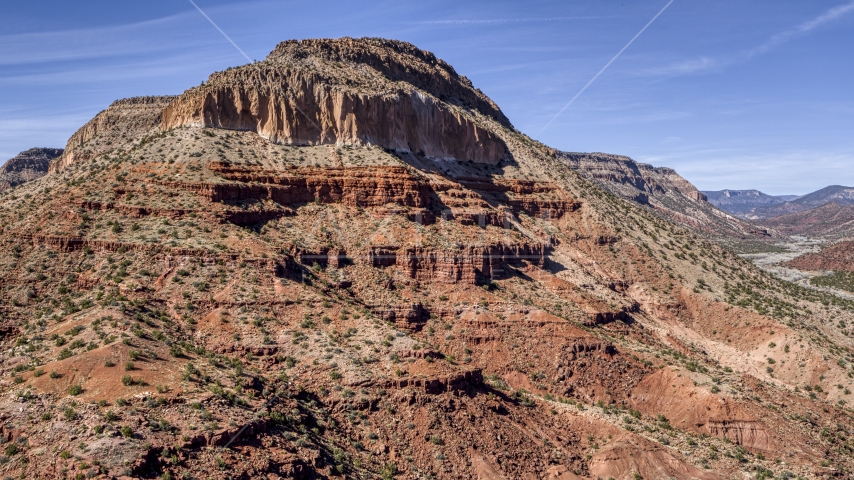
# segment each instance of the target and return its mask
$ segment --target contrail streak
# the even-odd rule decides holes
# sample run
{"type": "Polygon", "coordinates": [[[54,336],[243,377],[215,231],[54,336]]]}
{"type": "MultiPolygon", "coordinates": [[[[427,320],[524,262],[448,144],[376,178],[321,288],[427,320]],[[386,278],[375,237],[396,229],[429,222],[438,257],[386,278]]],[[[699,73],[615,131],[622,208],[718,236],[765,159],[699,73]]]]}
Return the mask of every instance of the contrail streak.
{"type": "Polygon", "coordinates": [[[217,30],[218,30],[251,64],[253,61],[227,34],[193,1],[193,0],[188,0],[217,30]]]}
{"type": "Polygon", "coordinates": [[[542,134],[583,92],[621,55],[675,0],[671,0],[632,38],[594,77],[555,115],[541,130],[538,135],[542,134]]]}

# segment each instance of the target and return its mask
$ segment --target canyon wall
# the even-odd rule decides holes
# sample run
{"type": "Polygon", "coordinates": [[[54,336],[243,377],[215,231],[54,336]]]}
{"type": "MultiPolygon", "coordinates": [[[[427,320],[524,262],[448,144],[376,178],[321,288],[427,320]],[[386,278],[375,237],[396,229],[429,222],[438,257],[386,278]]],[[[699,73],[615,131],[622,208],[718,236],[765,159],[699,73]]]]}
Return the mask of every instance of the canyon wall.
{"type": "Polygon", "coordinates": [[[706,196],[674,170],[666,167],[654,167],[650,165],[636,162],[630,158],[624,156],[600,153],[580,153],[558,152],[557,157],[573,169],[580,172],[589,179],[608,184],[612,186],[612,190],[616,189],[623,197],[635,199],[642,203],[648,200],[649,195],[662,195],[677,192],[696,202],[706,201],[706,196]]]}

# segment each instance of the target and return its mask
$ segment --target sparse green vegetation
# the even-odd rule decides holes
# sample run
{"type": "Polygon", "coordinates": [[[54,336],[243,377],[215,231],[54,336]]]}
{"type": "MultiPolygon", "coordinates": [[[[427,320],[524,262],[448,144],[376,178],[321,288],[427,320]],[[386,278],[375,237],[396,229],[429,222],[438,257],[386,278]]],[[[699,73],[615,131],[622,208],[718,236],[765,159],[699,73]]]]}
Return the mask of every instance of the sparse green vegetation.
{"type": "Polygon", "coordinates": [[[850,292],[854,292],[854,272],[836,271],[829,275],[814,277],[810,279],[810,283],[815,286],[833,288],[850,292]]]}

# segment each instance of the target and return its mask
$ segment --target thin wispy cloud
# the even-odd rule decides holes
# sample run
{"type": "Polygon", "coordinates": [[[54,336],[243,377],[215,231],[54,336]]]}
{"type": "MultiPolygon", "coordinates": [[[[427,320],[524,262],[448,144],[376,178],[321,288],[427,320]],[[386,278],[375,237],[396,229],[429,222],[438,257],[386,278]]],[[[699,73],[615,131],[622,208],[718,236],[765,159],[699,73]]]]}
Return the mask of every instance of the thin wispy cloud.
{"type": "Polygon", "coordinates": [[[646,69],[641,72],[642,75],[663,76],[679,75],[718,70],[733,65],[747,62],[756,56],[769,52],[796,38],[807,34],[844,16],[854,12],[854,0],[852,2],[834,7],[819,15],[785,31],[775,34],[759,46],[727,56],[715,57],[704,56],[694,59],[679,62],[666,66],[646,69]]]}
{"type": "Polygon", "coordinates": [[[201,60],[193,52],[180,55],[166,55],[147,60],[137,60],[118,62],[107,65],[91,65],[83,64],[57,70],[33,73],[20,73],[0,74],[0,86],[7,87],[36,86],[60,86],[80,84],[115,82],[159,78],[179,78],[187,73],[187,65],[193,65],[193,69],[213,72],[234,57],[233,55],[219,54],[208,54],[201,60]]]}
{"type": "Polygon", "coordinates": [[[31,64],[135,54],[160,51],[173,48],[173,42],[151,42],[151,34],[155,32],[167,33],[170,40],[180,41],[190,45],[197,45],[202,42],[196,35],[181,28],[190,16],[189,12],[129,24],[83,29],[20,34],[0,36],[0,65],[31,64]]]}
{"type": "MultiPolygon", "coordinates": [[[[199,34],[201,28],[187,28],[197,23],[199,11],[189,8],[182,12],[153,19],[130,23],[97,27],[5,35],[0,35],[0,65],[27,65],[101,58],[126,57],[143,54],[156,54],[166,51],[172,51],[179,47],[185,51],[210,46],[210,36],[199,34]]],[[[226,17],[247,8],[264,7],[264,3],[246,2],[235,5],[223,5],[205,10],[209,13],[216,13],[216,17],[226,17]]]]}

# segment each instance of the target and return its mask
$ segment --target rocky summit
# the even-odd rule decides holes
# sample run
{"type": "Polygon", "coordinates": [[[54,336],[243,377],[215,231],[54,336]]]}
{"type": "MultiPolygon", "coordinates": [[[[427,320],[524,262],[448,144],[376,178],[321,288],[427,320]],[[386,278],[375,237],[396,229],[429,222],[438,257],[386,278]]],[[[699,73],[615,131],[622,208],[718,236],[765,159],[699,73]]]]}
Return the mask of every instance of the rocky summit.
{"type": "MultiPolygon", "coordinates": [[[[194,478],[605,479],[846,478],[854,471],[851,396],[854,301],[776,279],[698,233],[684,215],[709,208],[702,195],[674,172],[634,164],[623,157],[557,152],[515,130],[498,106],[444,61],[410,44],[387,39],[284,41],[263,61],[213,74],[207,82],[178,96],[118,100],[75,133],[45,176],[0,194],[0,364],[1,476],[12,478],[194,478]]],[[[719,217],[734,230],[746,228],[735,218],[719,217]]]]}

